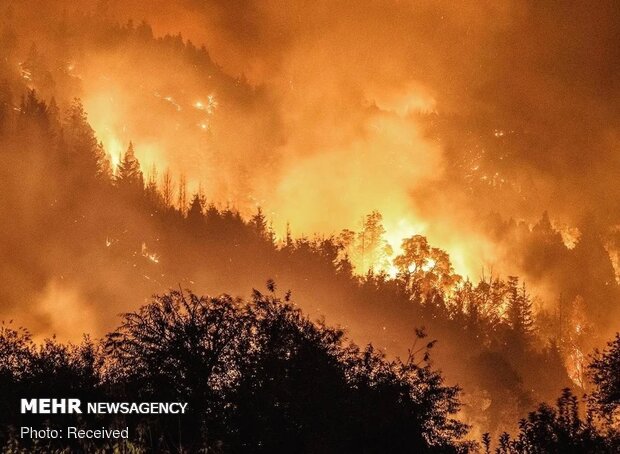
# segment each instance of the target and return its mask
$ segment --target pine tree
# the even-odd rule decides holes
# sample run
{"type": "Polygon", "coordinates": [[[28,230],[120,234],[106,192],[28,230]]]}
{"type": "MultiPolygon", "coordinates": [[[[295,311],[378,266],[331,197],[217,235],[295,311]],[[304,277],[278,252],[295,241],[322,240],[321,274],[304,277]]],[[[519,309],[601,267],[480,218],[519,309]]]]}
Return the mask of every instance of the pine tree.
{"type": "Polygon", "coordinates": [[[510,276],[508,279],[508,305],[506,313],[508,323],[515,332],[522,336],[527,336],[531,334],[533,330],[533,322],[532,305],[531,300],[526,290],[525,284],[519,287],[518,277],[510,276]]]}
{"type": "Polygon", "coordinates": [[[173,203],[174,183],[173,183],[171,174],[168,168],[163,175],[162,186],[162,197],[164,206],[167,208],[172,207],[173,203]]]}
{"type": "Polygon", "coordinates": [[[155,206],[159,206],[162,202],[157,183],[158,179],[158,171],[155,164],[153,164],[149,172],[145,192],[147,197],[155,206]]]}
{"type": "Polygon", "coordinates": [[[113,176],[113,172],[111,164],[105,152],[104,147],[102,142],[99,142],[96,151],[96,155],[98,163],[97,168],[98,166],[97,176],[101,179],[107,181],[112,180],[113,176]]]}
{"type": "Polygon", "coordinates": [[[140,164],[135,155],[133,143],[131,141],[126,152],[118,167],[116,178],[117,185],[124,188],[143,189],[144,184],[142,171],[140,169],[140,164]]]}
{"type": "Polygon", "coordinates": [[[80,179],[98,177],[106,174],[106,165],[110,165],[109,164],[101,143],[97,141],[94,131],[88,122],[86,113],[80,100],[76,98],[68,109],[65,119],[64,127],[63,140],[67,144],[69,161],[74,172],[80,179]]]}
{"type": "Polygon", "coordinates": [[[268,236],[267,222],[266,218],[263,213],[262,208],[259,206],[256,213],[251,217],[250,224],[258,235],[259,237],[263,238],[267,238],[268,236]]]}
{"type": "Polygon", "coordinates": [[[290,224],[288,221],[286,224],[286,229],[284,247],[287,248],[291,248],[293,245],[293,241],[291,229],[290,224]]]}
{"type": "Polygon", "coordinates": [[[52,97],[48,105],[47,110],[48,119],[50,128],[55,135],[59,134],[61,127],[60,114],[60,110],[54,97],[52,97]]]}
{"type": "Polygon", "coordinates": [[[48,108],[44,101],[38,99],[35,90],[29,90],[26,96],[22,97],[20,109],[21,114],[29,120],[33,121],[39,124],[43,127],[47,126],[48,122],[48,114],[47,116],[48,108]]]}
{"type": "Polygon", "coordinates": [[[204,197],[198,192],[193,195],[187,215],[188,222],[198,225],[204,222],[204,216],[203,212],[206,201],[204,197]]]}

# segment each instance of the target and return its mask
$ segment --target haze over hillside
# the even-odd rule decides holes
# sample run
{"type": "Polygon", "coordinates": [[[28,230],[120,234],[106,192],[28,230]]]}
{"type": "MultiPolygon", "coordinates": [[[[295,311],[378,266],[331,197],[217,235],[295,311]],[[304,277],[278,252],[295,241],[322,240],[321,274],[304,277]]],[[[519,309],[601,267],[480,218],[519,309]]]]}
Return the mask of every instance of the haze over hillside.
{"type": "Polygon", "coordinates": [[[469,7],[448,2],[339,2],[245,2],[34,1],[9,1],[0,6],[0,216],[0,316],[29,327],[37,339],[53,334],[76,341],[86,332],[98,336],[114,328],[118,315],[171,288],[192,288],[196,293],[246,295],[272,278],[281,294],[291,290],[294,302],[307,314],[344,327],[357,343],[371,342],[391,357],[407,355],[418,327],[439,341],[433,357],[450,383],[465,387],[463,419],[495,432],[517,420],[537,401],[554,399],[562,384],[585,388],[587,355],[613,336],[620,324],[618,175],[619,89],[618,9],[613,3],[565,8],[530,2],[480,2],[469,7]]]}

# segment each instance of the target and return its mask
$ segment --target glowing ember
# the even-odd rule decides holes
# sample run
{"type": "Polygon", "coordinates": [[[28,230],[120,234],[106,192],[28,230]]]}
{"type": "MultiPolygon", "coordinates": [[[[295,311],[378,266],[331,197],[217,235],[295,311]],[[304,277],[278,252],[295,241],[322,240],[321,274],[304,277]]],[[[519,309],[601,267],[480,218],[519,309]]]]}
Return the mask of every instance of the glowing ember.
{"type": "Polygon", "coordinates": [[[141,251],[141,255],[149,260],[154,263],[159,263],[159,258],[158,254],[149,251],[146,244],[143,241],[141,251]]]}
{"type": "Polygon", "coordinates": [[[199,110],[204,111],[211,116],[215,110],[218,106],[218,102],[216,101],[215,96],[212,94],[207,96],[206,102],[200,101],[202,100],[196,101],[193,105],[193,107],[199,110]]]}

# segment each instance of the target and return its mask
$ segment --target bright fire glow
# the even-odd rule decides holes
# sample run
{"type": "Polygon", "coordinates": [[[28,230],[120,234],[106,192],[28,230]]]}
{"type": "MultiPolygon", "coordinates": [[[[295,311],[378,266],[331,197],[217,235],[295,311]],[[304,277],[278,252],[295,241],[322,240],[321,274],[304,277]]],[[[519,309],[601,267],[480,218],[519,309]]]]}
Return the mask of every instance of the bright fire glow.
{"type": "Polygon", "coordinates": [[[141,252],[142,256],[154,263],[159,263],[160,259],[159,260],[159,255],[155,253],[148,250],[146,243],[142,242],[141,252]]]}
{"type": "Polygon", "coordinates": [[[209,115],[213,114],[215,110],[218,106],[218,102],[216,100],[215,95],[212,94],[207,96],[205,103],[201,100],[196,101],[193,105],[193,107],[199,110],[205,111],[209,115]]]}

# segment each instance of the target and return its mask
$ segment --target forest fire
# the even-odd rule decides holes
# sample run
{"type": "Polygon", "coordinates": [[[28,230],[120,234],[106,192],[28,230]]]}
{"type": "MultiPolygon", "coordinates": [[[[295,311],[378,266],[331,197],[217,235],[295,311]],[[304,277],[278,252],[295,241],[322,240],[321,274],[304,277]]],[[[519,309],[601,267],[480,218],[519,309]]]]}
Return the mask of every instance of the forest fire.
{"type": "MultiPolygon", "coordinates": [[[[617,184],[620,95],[611,75],[619,72],[618,9],[608,4],[559,6],[527,1],[487,2],[308,2],[126,1],[9,0],[0,5],[0,218],[0,320],[17,320],[0,326],[0,383],[10,397],[18,391],[51,396],[50,389],[80,398],[131,401],[131,392],[153,401],[191,401],[192,419],[120,418],[104,422],[128,425],[131,439],[85,443],[49,440],[48,450],[170,452],[360,452],[616,452],[618,448],[620,345],[620,191],[617,184]]],[[[14,438],[20,417],[5,398],[0,407],[0,444],[35,453],[40,441],[14,438]]],[[[59,425],[51,416],[26,423],[59,425]]]]}

